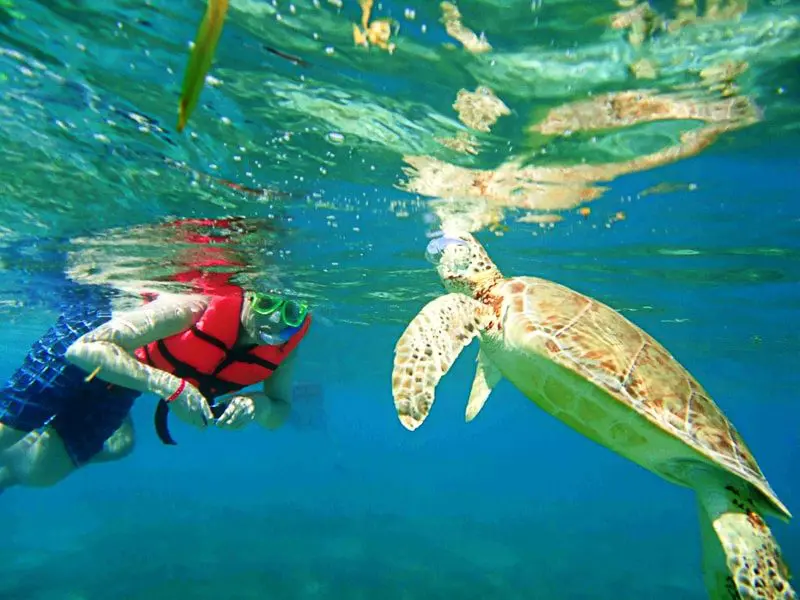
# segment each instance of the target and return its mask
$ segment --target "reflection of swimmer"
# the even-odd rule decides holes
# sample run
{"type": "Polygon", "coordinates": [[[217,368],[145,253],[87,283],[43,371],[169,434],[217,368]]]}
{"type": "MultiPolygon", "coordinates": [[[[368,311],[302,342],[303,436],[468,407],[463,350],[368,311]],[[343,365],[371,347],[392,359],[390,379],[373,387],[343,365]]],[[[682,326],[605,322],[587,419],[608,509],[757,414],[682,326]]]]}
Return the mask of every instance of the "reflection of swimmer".
{"type": "Polygon", "coordinates": [[[70,239],[64,271],[69,279],[79,284],[108,285],[127,294],[135,301],[142,293],[152,291],[185,292],[194,280],[202,277],[205,286],[213,281],[222,283],[235,276],[240,283],[258,288],[283,289],[281,267],[270,257],[281,250],[285,233],[284,220],[272,218],[225,217],[212,219],[204,218],[177,219],[163,222],[104,230],[95,235],[70,239]]]}

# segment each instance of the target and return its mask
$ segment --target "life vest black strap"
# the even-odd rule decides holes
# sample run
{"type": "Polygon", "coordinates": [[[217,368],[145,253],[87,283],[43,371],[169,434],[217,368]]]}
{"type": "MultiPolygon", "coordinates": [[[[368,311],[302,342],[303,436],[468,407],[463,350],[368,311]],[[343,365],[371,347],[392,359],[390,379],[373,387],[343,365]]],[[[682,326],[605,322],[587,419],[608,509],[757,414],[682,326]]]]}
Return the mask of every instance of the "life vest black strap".
{"type": "Polygon", "coordinates": [[[201,392],[207,397],[215,392],[220,382],[216,377],[201,372],[196,368],[177,359],[169,350],[163,340],[158,340],[157,346],[161,354],[173,367],[173,373],[176,377],[185,378],[191,378],[197,381],[201,392]]]}
{"type": "Polygon", "coordinates": [[[191,326],[191,331],[199,338],[213,345],[221,350],[226,353],[228,353],[230,349],[226,346],[224,342],[213,336],[201,330],[195,325],[191,326]]]}
{"type": "MultiPolygon", "coordinates": [[[[222,380],[216,377],[224,368],[235,362],[240,362],[257,365],[273,372],[278,368],[277,364],[249,353],[253,347],[242,350],[228,347],[224,342],[193,325],[190,330],[198,338],[216,347],[225,353],[225,357],[211,375],[203,373],[193,366],[179,360],[169,351],[164,340],[160,340],[156,343],[160,353],[173,367],[173,374],[178,377],[194,379],[198,384],[199,390],[210,404],[215,397],[230,393],[241,388],[239,384],[222,380]]],[[[169,405],[165,400],[161,399],[157,405],[154,416],[154,423],[157,434],[161,441],[167,445],[177,445],[170,433],[168,425],[169,405]]],[[[226,408],[226,404],[211,404],[212,415],[216,418],[220,418],[226,408]]],[[[241,320],[237,319],[236,340],[240,337],[242,325],[241,320]]],[[[152,365],[152,361],[147,345],[144,349],[147,361],[152,365]]],[[[240,315],[244,299],[244,293],[239,298],[238,312],[240,315]]]]}
{"type": "Polygon", "coordinates": [[[169,408],[168,404],[164,399],[160,399],[157,405],[154,415],[154,424],[156,432],[160,440],[166,445],[176,445],[176,443],[169,432],[168,423],[169,408]]]}
{"type": "MultiPolygon", "coordinates": [[[[177,445],[177,442],[173,439],[169,430],[168,422],[169,412],[169,405],[164,399],[160,399],[157,405],[154,415],[154,425],[159,439],[166,445],[177,445]]],[[[213,417],[217,419],[222,416],[227,407],[227,403],[218,403],[210,406],[213,417]]]]}
{"type": "Polygon", "coordinates": [[[223,361],[217,367],[214,372],[215,375],[221,372],[232,363],[239,362],[258,365],[263,368],[274,372],[278,368],[277,364],[252,354],[249,352],[257,346],[252,346],[249,348],[230,351],[223,361]]]}
{"type": "MultiPolygon", "coordinates": [[[[156,343],[161,354],[174,368],[173,374],[182,378],[192,378],[198,382],[199,390],[208,402],[212,402],[215,397],[227,394],[241,388],[239,384],[218,379],[213,375],[209,375],[202,373],[192,366],[180,361],[171,354],[162,339],[156,343]]],[[[162,399],[158,403],[154,416],[154,425],[159,438],[165,445],[176,445],[175,441],[170,434],[168,424],[169,407],[166,401],[162,399]]],[[[247,360],[247,355],[243,357],[236,357],[240,353],[230,352],[223,363],[238,360],[244,362],[253,362],[274,370],[278,367],[274,364],[257,357],[248,357],[256,360],[247,360]]],[[[215,418],[220,417],[226,405],[212,404],[211,408],[215,418]]],[[[145,348],[146,356],[151,363],[149,354],[145,348]]]]}

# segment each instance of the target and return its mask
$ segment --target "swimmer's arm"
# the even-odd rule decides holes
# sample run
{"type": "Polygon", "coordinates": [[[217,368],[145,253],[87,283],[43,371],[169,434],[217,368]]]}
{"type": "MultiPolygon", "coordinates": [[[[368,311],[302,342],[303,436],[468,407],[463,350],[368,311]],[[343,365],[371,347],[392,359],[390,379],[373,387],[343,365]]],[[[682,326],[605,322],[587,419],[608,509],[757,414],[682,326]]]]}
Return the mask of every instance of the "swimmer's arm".
{"type": "Polygon", "coordinates": [[[84,335],[73,343],[65,353],[68,361],[91,374],[99,367],[96,377],[107,382],[141,392],[150,392],[162,398],[168,397],[179,387],[180,379],[168,373],[141,363],[133,355],[134,350],[149,343],[184,331],[198,321],[207,305],[207,299],[202,296],[183,296],[172,295],[160,297],[154,301],[134,310],[114,315],[111,320],[84,335]]]}
{"type": "Polygon", "coordinates": [[[290,404],[292,399],[295,367],[297,362],[297,350],[293,350],[284,360],[273,374],[263,382],[263,393],[274,400],[279,400],[290,404]]]}
{"type": "Polygon", "coordinates": [[[292,389],[294,366],[296,362],[296,350],[283,361],[273,375],[263,382],[263,392],[256,392],[245,394],[254,400],[255,409],[254,420],[264,428],[272,430],[279,428],[285,421],[291,409],[292,389]]]}

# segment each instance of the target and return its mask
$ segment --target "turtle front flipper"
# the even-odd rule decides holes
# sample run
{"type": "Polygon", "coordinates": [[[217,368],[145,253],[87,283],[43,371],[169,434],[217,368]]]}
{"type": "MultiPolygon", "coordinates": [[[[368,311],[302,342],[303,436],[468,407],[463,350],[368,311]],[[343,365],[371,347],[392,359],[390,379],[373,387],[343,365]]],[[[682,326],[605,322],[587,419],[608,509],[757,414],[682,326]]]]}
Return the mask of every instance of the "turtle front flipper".
{"type": "Polygon", "coordinates": [[[703,556],[704,577],[710,600],[792,600],[798,597],[789,583],[790,577],[789,570],[782,558],[779,546],[751,499],[749,490],[733,485],[721,487],[712,486],[697,489],[699,503],[703,556]]]}
{"type": "Polygon", "coordinates": [[[492,363],[482,348],[481,348],[478,354],[477,361],[477,367],[470,394],[466,410],[465,417],[466,422],[471,422],[477,415],[483,407],[493,389],[502,378],[502,375],[498,368],[492,363]]]}
{"type": "Polygon", "coordinates": [[[411,431],[420,426],[427,416],[434,401],[436,385],[447,372],[460,353],[474,338],[482,328],[489,311],[484,305],[462,294],[452,293],[437,298],[425,305],[408,326],[396,343],[392,380],[392,388],[395,406],[401,423],[411,431]]]}

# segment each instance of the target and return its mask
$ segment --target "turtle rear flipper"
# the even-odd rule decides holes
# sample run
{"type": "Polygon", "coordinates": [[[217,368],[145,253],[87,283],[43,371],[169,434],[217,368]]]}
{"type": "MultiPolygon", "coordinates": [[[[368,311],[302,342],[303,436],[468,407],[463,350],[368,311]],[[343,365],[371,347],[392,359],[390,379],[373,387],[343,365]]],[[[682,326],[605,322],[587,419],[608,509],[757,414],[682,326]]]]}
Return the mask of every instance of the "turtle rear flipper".
{"type": "Polygon", "coordinates": [[[437,298],[425,305],[408,326],[396,344],[392,381],[392,388],[395,406],[400,420],[407,429],[413,430],[420,426],[427,416],[434,401],[436,385],[447,372],[460,353],[479,333],[489,312],[486,306],[473,299],[459,293],[451,293],[437,298]]]}
{"type": "Polygon", "coordinates": [[[702,541],[704,577],[709,596],[713,600],[740,600],[761,599],[790,600],[798,598],[789,582],[790,573],[782,558],[779,546],[750,497],[750,493],[743,485],[697,487],[702,541]]]}
{"type": "Polygon", "coordinates": [[[471,422],[481,410],[493,389],[502,378],[502,374],[499,370],[490,360],[482,348],[477,356],[477,367],[470,394],[465,414],[465,418],[466,422],[471,422]]]}

